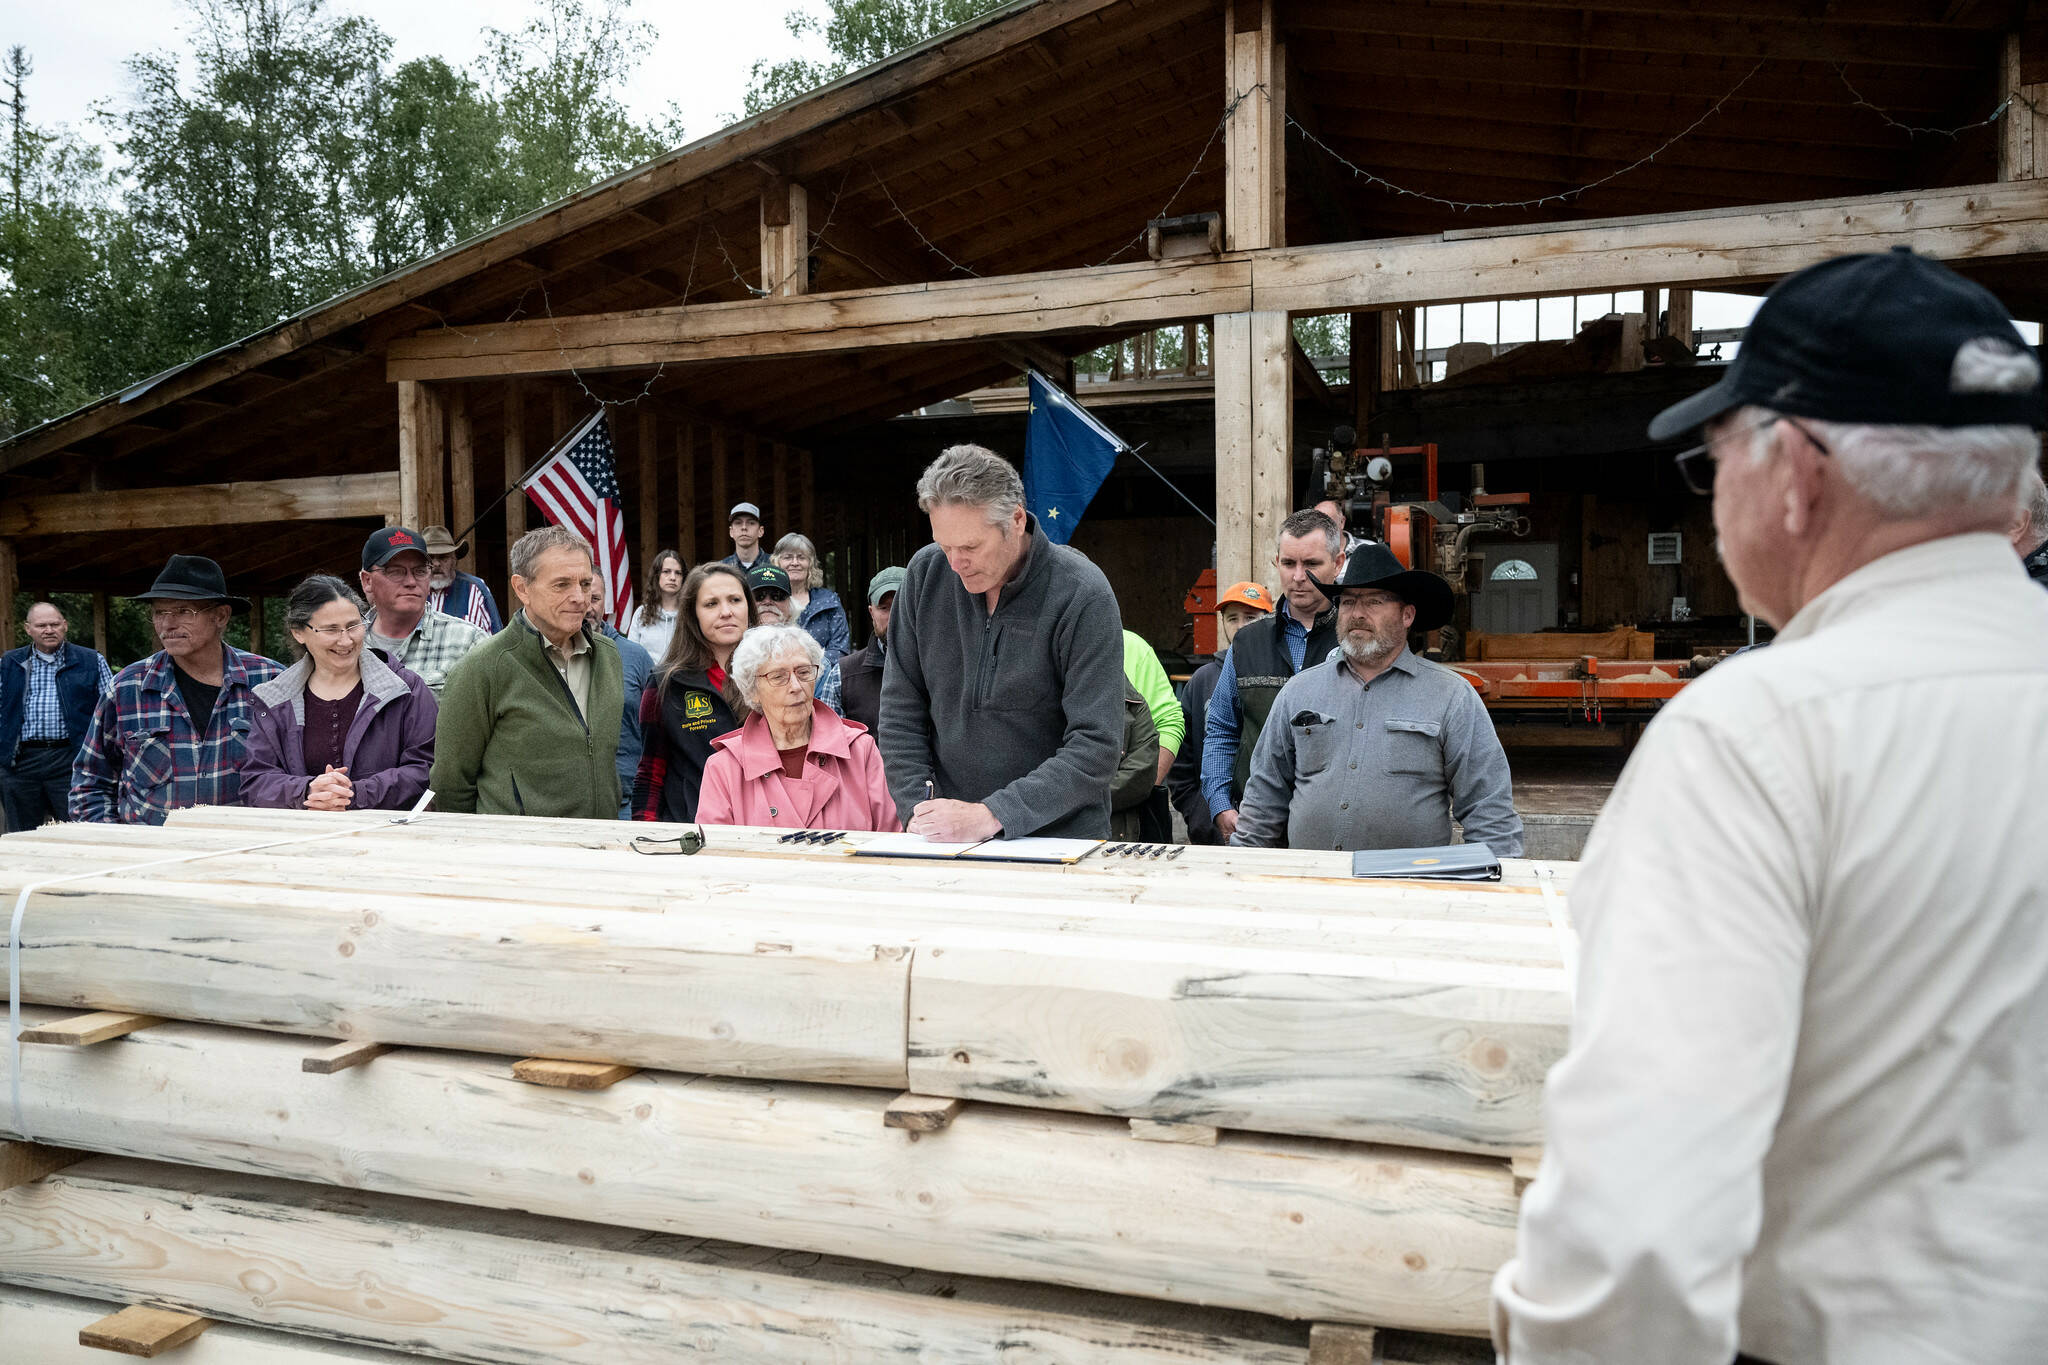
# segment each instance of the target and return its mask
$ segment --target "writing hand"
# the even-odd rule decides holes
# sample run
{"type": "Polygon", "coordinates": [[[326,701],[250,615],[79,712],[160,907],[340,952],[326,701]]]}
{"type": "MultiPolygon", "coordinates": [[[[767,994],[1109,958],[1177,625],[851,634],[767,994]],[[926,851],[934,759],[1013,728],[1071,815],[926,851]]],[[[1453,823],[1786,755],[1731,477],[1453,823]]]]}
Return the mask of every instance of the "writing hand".
{"type": "Polygon", "coordinates": [[[918,834],[933,842],[948,843],[979,842],[1000,833],[1001,825],[985,805],[944,799],[937,799],[917,803],[908,827],[909,832],[918,834]]]}

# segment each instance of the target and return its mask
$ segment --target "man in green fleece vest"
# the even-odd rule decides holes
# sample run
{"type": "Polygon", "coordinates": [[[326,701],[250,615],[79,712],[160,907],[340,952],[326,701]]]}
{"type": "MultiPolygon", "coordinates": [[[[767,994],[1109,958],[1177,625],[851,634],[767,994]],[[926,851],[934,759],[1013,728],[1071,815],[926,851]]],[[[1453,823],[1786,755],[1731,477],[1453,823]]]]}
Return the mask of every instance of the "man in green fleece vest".
{"type": "Polygon", "coordinates": [[[623,715],[623,667],[612,641],[588,627],[584,615],[595,577],[591,547],[570,529],[550,525],[525,534],[510,550],[510,586],[520,606],[505,630],[474,647],[450,675],[441,697],[431,781],[438,809],[455,812],[616,819],[620,798],[615,763],[623,715]]]}

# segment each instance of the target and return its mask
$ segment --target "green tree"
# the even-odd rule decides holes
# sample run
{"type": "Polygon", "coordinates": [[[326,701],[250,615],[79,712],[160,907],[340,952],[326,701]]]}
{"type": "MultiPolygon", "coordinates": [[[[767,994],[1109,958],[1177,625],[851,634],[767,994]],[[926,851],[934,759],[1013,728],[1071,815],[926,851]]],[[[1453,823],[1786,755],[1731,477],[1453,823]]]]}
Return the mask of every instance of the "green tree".
{"type": "Polygon", "coordinates": [[[629,19],[630,0],[545,0],[539,13],[515,31],[488,29],[483,83],[495,95],[503,122],[515,195],[525,208],[549,202],[656,155],[682,140],[681,126],[673,111],[651,127],[635,123],[619,97],[619,89],[653,44],[653,26],[629,19]]]}
{"type": "Polygon", "coordinates": [[[502,153],[508,136],[502,112],[474,77],[451,67],[438,56],[407,61],[372,91],[371,133],[364,171],[369,267],[375,275],[392,271],[406,262],[440,250],[510,218],[526,206],[502,153]]]}
{"type": "Polygon", "coordinates": [[[996,8],[1005,0],[828,0],[830,14],[822,19],[809,11],[789,11],[785,21],[790,32],[797,37],[821,36],[833,56],[822,62],[797,57],[774,63],[759,61],[753,65],[743,107],[748,116],[778,105],[996,8]]]}
{"type": "Polygon", "coordinates": [[[196,17],[192,81],[185,82],[177,55],[161,51],[129,59],[134,105],[114,118],[117,146],[127,163],[123,197],[166,281],[162,296],[186,331],[189,350],[203,351],[259,329],[361,280],[364,269],[355,222],[364,197],[360,172],[377,74],[388,57],[390,40],[368,21],[329,15],[321,0],[189,0],[196,17]]]}

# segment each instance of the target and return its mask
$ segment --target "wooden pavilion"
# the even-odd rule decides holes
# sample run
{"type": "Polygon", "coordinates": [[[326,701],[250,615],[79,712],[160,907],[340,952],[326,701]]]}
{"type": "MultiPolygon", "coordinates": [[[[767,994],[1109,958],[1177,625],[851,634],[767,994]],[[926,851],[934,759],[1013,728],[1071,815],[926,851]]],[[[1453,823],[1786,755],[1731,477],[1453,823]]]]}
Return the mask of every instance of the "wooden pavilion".
{"type": "MultiPolygon", "coordinates": [[[[1112,340],[1183,323],[1211,328],[1208,434],[1181,455],[1216,514],[1215,559],[1222,580],[1257,576],[1276,524],[1296,503],[1313,420],[1456,422],[1454,394],[1430,417],[1414,396],[1412,310],[1435,303],[1624,290],[1673,291],[1648,321],[1678,334],[1687,288],[1751,289],[1834,253],[1904,246],[1953,262],[1999,291],[2019,318],[2048,317],[2039,261],[2048,251],[2048,34],[2024,0],[1432,0],[1020,0],[909,51],[0,444],[0,621],[17,591],[133,592],[173,550],[217,555],[239,591],[276,594],[313,568],[352,568],[362,535],[381,522],[466,524],[595,400],[612,400],[636,564],[666,544],[695,559],[725,552],[723,509],[744,496],[764,505],[772,533],[800,527],[831,549],[842,590],[925,539],[909,501],[915,469],[937,449],[888,419],[1035,368],[1071,379],[1070,358],[1112,340]],[[1291,342],[1290,318],[1349,313],[1352,384],[1327,387],[1291,342]],[[1155,218],[1220,213],[1220,238],[1147,236],[1155,218]]],[[[478,528],[473,558],[492,579],[530,514],[516,496],[478,528]]],[[[1562,500],[1588,554],[1601,533],[1583,487],[1562,500]]],[[[1210,530],[1189,515],[1186,536],[1206,561],[1210,530]]],[[[1595,385],[1580,400],[1590,424],[1608,401],[1595,385]]]]}

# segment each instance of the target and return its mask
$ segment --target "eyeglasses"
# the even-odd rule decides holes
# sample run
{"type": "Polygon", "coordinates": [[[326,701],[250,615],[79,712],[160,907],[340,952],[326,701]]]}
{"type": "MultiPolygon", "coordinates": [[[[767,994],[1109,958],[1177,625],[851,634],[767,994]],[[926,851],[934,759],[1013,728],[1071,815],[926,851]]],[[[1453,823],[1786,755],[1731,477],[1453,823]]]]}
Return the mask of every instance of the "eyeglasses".
{"type": "Polygon", "coordinates": [[[791,594],[777,589],[759,589],[754,594],[755,601],[784,601],[789,600],[791,594]]]}
{"type": "Polygon", "coordinates": [[[374,571],[393,582],[426,581],[432,577],[432,568],[425,566],[407,568],[387,564],[374,571]]]}
{"type": "Polygon", "coordinates": [[[792,679],[807,686],[815,682],[819,674],[819,668],[809,665],[801,665],[796,667],[759,674],[757,678],[758,683],[773,688],[785,687],[792,679]]]}
{"type": "Polygon", "coordinates": [[[152,608],[150,612],[153,621],[158,624],[174,623],[185,624],[210,614],[214,608],[185,606],[166,609],[152,608]]]}
{"type": "Polygon", "coordinates": [[[351,623],[338,626],[305,627],[308,632],[330,641],[335,641],[361,633],[366,630],[366,623],[360,619],[351,623]]]}
{"type": "MultiPolygon", "coordinates": [[[[1677,453],[1673,459],[1688,489],[1698,495],[1711,496],[1714,492],[1716,464],[1711,452],[1716,437],[1710,437],[1707,441],[1677,453]]],[[[1792,417],[1776,414],[1755,423],[1739,432],[1722,433],[1725,435],[1755,435],[1782,421],[1800,431],[1824,457],[1831,457],[1832,451],[1810,429],[1792,417]]]]}

